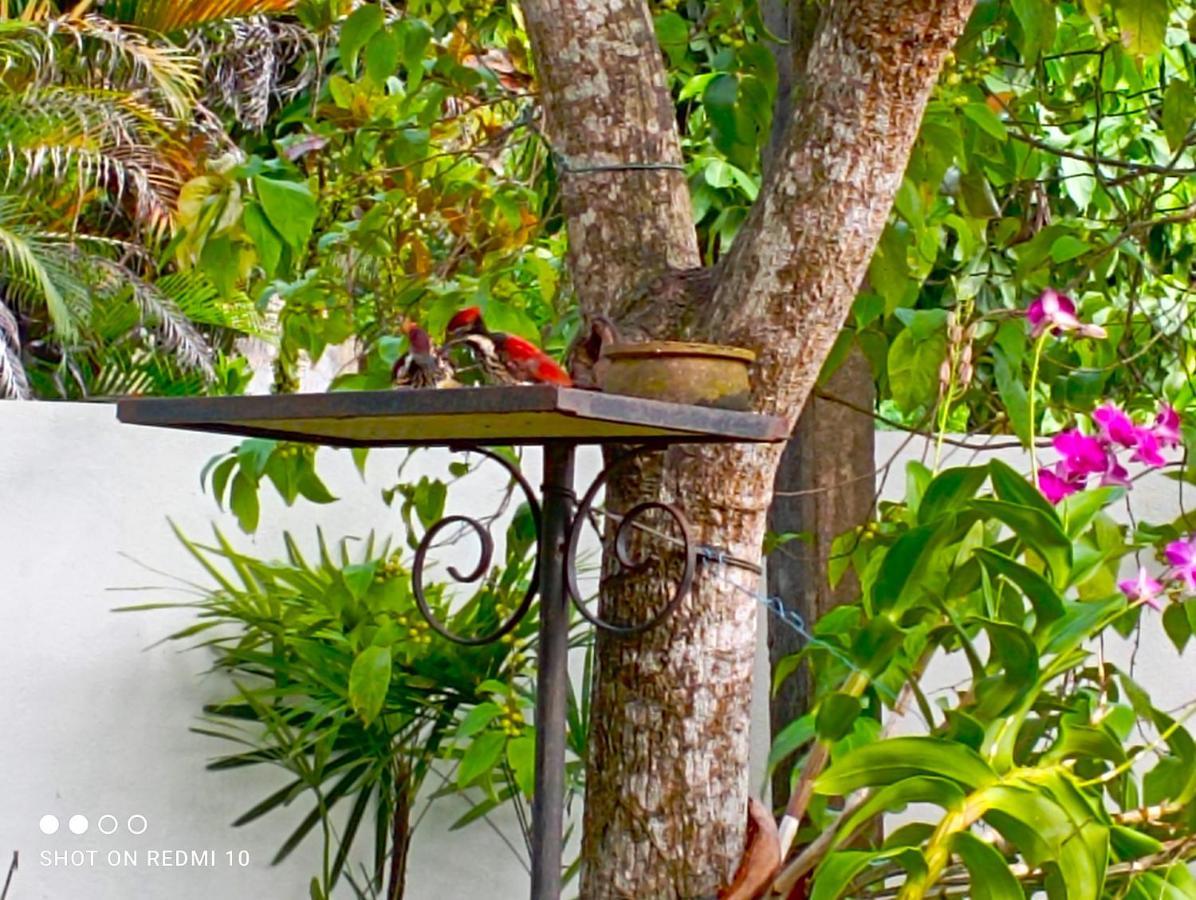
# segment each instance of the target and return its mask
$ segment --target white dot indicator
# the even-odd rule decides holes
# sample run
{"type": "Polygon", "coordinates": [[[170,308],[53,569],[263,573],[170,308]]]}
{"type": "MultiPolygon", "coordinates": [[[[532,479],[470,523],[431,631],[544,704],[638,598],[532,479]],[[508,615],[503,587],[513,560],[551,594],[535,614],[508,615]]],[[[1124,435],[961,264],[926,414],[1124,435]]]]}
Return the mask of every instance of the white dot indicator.
{"type": "Polygon", "coordinates": [[[97,823],[97,827],[102,834],[109,835],[115,833],[119,826],[117,820],[114,816],[106,814],[100,817],[97,823]]]}
{"type": "Polygon", "coordinates": [[[73,816],[69,819],[68,826],[70,831],[76,835],[82,835],[89,829],[89,821],[85,815],[78,814],[73,816]]]}
{"type": "Polygon", "coordinates": [[[59,821],[56,816],[47,814],[41,818],[39,824],[40,829],[44,834],[49,835],[55,834],[59,828],[59,821]]]}
{"type": "Polygon", "coordinates": [[[148,824],[146,818],[141,815],[133,815],[128,820],[127,825],[129,832],[135,835],[143,834],[147,830],[148,824]]]}

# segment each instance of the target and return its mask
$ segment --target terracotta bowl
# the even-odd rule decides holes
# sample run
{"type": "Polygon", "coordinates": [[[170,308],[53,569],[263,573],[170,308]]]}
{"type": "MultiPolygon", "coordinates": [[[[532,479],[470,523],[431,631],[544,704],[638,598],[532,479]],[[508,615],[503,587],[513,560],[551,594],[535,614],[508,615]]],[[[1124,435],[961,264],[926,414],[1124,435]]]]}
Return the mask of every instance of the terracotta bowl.
{"type": "Polygon", "coordinates": [[[615,344],[605,350],[608,367],[602,379],[602,389],[608,393],[728,409],[745,410],[750,406],[749,367],[756,357],[753,352],[742,348],[687,342],[654,341],[639,343],[615,344]]]}

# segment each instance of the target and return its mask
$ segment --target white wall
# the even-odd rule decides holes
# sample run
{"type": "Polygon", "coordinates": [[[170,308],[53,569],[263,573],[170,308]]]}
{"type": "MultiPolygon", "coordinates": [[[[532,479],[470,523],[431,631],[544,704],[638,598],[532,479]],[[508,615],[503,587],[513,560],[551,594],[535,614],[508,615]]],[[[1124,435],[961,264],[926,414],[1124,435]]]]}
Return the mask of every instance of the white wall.
{"type": "MultiPolygon", "coordinates": [[[[185,613],[113,614],[113,606],[184,597],[173,578],[207,579],[170,534],[168,514],[190,535],[204,535],[212,521],[259,554],[277,554],[283,527],[310,542],[317,522],[329,537],[393,530],[397,516],[378,497],[403,455],[400,451],[375,452],[364,485],[344,452],[323,451],[321,469],[333,492],[349,501],[317,508],[301,500],[289,511],[264,490],[266,530],[256,539],[246,538],[199,488],[198,474],[206,459],[235,443],[231,438],[121,426],[109,405],[0,403],[0,767],[0,887],[13,849],[22,855],[8,900],[232,900],[304,898],[320,844],[314,835],[280,868],[268,865],[280,841],[309,809],[307,801],[235,831],[228,823],[284,781],[263,770],[210,774],[203,764],[228,747],[189,731],[202,704],[221,695],[221,683],[202,674],[207,661],[202,652],[180,652],[176,645],[149,646],[191,618],[185,613]],[[148,866],[148,850],[216,850],[216,867],[180,869],[148,866]],[[42,852],[97,851],[81,865],[42,865],[42,852]],[[111,850],[138,850],[137,868],[110,867],[106,854],[111,850]],[[111,837],[97,833],[101,815],[115,816],[122,826],[111,837]],[[87,834],[71,835],[66,822],[77,813],[90,819],[87,834]],[[54,836],[41,833],[38,820],[50,813],[63,823],[54,836]],[[145,834],[128,835],[125,822],[133,815],[145,816],[145,834]],[[228,866],[227,850],[249,852],[249,867],[228,866]]],[[[445,829],[466,807],[457,797],[434,804],[415,835],[407,896],[418,899],[463,896],[481,887],[495,900],[526,896],[526,874],[494,830],[482,822],[450,835],[445,829]]],[[[1186,701],[1195,690],[1154,623],[1138,658],[1141,680],[1158,688],[1164,706],[1186,701]]],[[[1173,483],[1156,481],[1138,488],[1134,499],[1142,515],[1160,517],[1174,493],[1173,483]]],[[[767,750],[766,678],[758,678],[754,786],[762,782],[758,764],[767,750]]],[[[490,510],[494,491],[479,482],[473,490],[456,492],[457,502],[490,510]]],[[[596,454],[588,453],[579,463],[579,484],[596,470],[596,454]]],[[[518,843],[518,831],[509,817],[498,817],[493,825],[518,843]]],[[[897,435],[880,435],[880,461],[895,448],[897,435]]],[[[418,464],[438,471],[446,457],[430,452],[418,464]]],[[[901,493],[901,465],[886,486],[886,495],[901,493]]],[[[939,683],[949,683],[949,662],[939,683]]]]}

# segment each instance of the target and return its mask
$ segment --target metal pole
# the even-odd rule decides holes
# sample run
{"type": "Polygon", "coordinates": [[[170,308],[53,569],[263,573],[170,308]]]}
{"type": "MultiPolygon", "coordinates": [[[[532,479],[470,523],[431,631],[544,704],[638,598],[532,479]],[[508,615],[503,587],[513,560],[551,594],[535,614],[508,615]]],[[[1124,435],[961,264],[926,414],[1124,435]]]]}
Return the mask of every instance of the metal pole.
{"type": "Polygon", "coordinates": [[[573,471],[575,446],[571,444],[548,444],[544,446],[544,472],[542,494],[542,524],[539,548],[540,590],[540,620],[538,654],[538,682],[535,719],[536,734],[535,789],[532,806],[532,853],[531,900],[559,900],[561,889],[568,673],[567,668],[569,612],[564,573],[567,540],[573,513],[573,471]]]}

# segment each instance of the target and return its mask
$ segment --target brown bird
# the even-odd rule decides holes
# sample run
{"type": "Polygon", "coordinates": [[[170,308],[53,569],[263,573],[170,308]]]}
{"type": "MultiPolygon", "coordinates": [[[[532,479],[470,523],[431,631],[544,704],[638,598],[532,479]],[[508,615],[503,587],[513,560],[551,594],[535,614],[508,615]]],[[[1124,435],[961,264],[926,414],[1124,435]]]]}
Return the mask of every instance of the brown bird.
{"type": "Polygon", "coordinates": [[[526,340],[517,336],[487,330],[479,307],[468,307],[455,314],[449,323],[446,332],[446,345],[463,344],[467,346],[488,377],[496,383],[542,383],[570,387],[574,384],[568,373],[542,350],[526,340]]]}
{"type": "Polygon", "coordinates": [[[609,318],[599,315],[587,316],[577,336],[566,353],[566,367],[576,387],[600,390],[609,364],[604,352],[611,346],[621,342],[620,331],[609,318]]]}
{"type": "Polygon", "coordinates": [[[392,370],[392,381],[397,388],[434,388],[458,386],[452,369],[441,349],[434,347],[430,337],[423,328],[411,321],[403,323],[402,329],[409,339],[409,351],[397,360],[392,370]]]}

